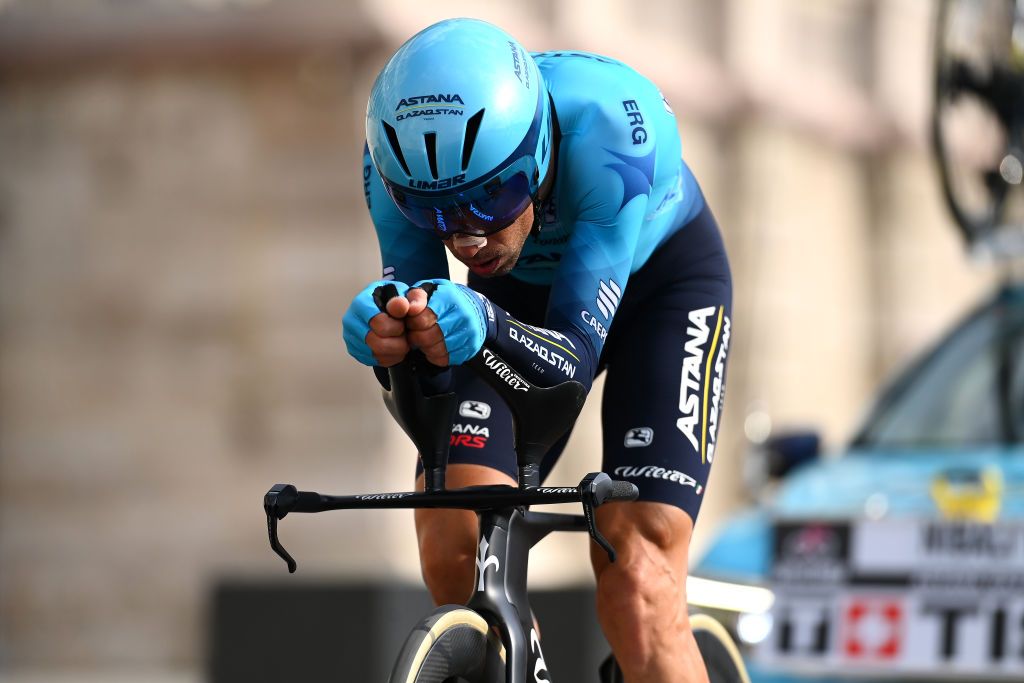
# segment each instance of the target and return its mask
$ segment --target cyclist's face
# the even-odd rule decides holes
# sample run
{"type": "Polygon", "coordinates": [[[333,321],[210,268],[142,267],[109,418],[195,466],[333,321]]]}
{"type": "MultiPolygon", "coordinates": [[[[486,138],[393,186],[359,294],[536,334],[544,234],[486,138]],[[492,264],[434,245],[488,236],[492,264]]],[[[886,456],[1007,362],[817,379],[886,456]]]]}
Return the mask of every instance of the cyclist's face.
{"type": "Polygon", "coordinates": [[[487,237],[485,247],[455,245],[454,237],[444,241],[445,245],[459,261],[466,265],[478,276],[491,277],[508,274],[515,265],[533,224],[533,207],[531,202],[514,222],[507,227],[487,237]]]}

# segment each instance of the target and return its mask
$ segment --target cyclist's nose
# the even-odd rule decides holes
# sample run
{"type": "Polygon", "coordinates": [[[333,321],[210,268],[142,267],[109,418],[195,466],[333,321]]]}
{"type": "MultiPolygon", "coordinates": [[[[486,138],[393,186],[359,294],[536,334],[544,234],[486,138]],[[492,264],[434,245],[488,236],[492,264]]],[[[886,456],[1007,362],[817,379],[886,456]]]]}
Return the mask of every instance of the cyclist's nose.
{"type": "Polygon", "coordinates": [[[456,235],[452,241],[452,247],[458,257],[466,259],[472,259],[487,243],[487,239],[483,237],[456,235]]]}
{"type": "Polygon", "coordinates": [[[467,247],[455,247],[454,250],[457,256],[461,259],[465,260],[472,259],[480,250],[480,248],[476,246],[471,246],[467,247]]]}

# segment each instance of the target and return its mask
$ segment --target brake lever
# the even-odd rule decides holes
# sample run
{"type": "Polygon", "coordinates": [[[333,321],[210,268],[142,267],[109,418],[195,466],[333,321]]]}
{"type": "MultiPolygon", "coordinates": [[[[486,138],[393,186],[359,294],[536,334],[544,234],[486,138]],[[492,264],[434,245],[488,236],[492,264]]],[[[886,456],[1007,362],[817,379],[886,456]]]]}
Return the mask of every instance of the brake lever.
{"type": "Polygon", "coordinates": [[[268,533],[271,547],[278,556],[285,560],[289,573],[294,573],[297,568],[297,564],[293,557],[288,553],[279,540],[278,533],[278,520],[283,519],[294,507],[298,499],[298,492],[294,485],[276,484],[265,494],[264,503],[264,508],[267,515],[268,533]]]}
{"type": "Polygon", "coordinates": [[[606,482],[611,482],[610,477],[604,473],[590,473],[582,479],[578,488],[581,495],[584,512],[590,536],[607,552],[610,562],[615,563],[617,555],[613,546],[598,530],[596,524],[595,509],[605,501],[605,490],[607,486],[606,482]]]}

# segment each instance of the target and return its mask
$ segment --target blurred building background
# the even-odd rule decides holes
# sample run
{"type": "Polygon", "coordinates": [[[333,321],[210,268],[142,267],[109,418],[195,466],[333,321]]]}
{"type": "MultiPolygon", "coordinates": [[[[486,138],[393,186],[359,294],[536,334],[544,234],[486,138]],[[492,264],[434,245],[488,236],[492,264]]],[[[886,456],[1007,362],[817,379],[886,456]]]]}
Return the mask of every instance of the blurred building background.
{"type": "MultiPolygon", "coordinates": [[[[395,47],[418,29],[444,16],[477,16],[502,25],[530,48],[598,51],[630,63],[660,86],[678,115],[684,151],[723,227],[735,277],[734,337],[722,442],[696,544],[744,500],[740,472],[748,413],[767,413],[776,426],[815,425],[838,448],[882,378],[961,314],[994,278],[989,268],[968,262],[943,206],[928,143],[933,5],[929,0],[649,0],[467,1],[171,0],[0,0],[0,680],[141,680],[144,671],[195,681],[202,677],[211,594],[225,582],[419,581],[410,512],[342,513],[287,520],[282,537],[301,565],[292,578],[267,546],[260,498],[279,480],[331,492],[405,490],[412,481],[412,453],[378,401],[376,382],[344,352],[339,321],[353,293],[379,273],[379,258],[361,189],[362,118],[371,81],[395,47]]],[[[539,586],[579,585],[590,581],[584,538],[549,540],[537,552],[532,576],[539,586]]],[[[571,483],[599,462],[595,399],[552,480],[571,483]]]]}

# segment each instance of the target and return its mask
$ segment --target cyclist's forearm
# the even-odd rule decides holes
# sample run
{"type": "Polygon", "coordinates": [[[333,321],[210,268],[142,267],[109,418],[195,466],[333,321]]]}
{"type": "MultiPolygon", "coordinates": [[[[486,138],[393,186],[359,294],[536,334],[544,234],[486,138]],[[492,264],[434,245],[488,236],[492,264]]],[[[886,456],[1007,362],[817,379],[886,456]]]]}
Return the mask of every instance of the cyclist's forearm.
{"type": "Polygon", "coordinates": [[[488,322],[487,345],[528,380],[540,386],[552,386],[568,380],[575,380],[589,389],[592,383],[596,367],[596,356],[587,337],[573,328],[556,330],[531,326],[516,319],[492,302],[485,300],[488,322]]]}

